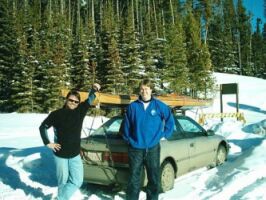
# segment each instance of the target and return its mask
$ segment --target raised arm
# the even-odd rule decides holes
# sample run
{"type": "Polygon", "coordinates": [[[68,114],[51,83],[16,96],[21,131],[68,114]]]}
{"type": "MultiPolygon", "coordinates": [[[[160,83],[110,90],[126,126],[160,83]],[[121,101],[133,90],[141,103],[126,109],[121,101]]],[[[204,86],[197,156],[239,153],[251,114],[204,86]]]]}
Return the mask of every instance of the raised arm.
{"type": "Polygon", "coordinates": [[[96,97],[95,92],[98,92],[99,91],[101,87],[98,83],[94,83],[91,90],[90,90],[87,101],[89,104],[90,105],[92,105],[93,102],[96,97]]]}

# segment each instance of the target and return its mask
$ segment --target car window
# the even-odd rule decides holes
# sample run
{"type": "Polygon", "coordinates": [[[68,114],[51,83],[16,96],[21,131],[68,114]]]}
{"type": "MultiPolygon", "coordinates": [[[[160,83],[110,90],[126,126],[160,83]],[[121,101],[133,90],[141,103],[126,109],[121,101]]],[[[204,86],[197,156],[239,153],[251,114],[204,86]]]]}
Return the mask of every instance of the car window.
{"type": "Polygon", "coordinates": [[[174,128],[174,130],[172,135],[169,139],[168,137],[168,140],[176,140],[184,138],[184,134],[183,136],[182,131],[180,127],[177,123],[175,123],[174,128]]]}
{"type": "Polygon", "coordinates": [[[202,128],[194,122],[190,120],[187,118],[179,118],[178,121],[179,125],[183,128],[182,129],[186,135],[188,137],[192,137],[201,136],[205,135],[202,128]]]}
{"type": "Polygon", "coordinates": [[[118,119],[114,121],[112,121],[114,122],[108,125],[110,126],[107,126],[105,130],[108,132],[106,133],[118,133],[121,125],[122,119],[118,119]]]}
{"type": "Polygon", "coordinates": [[[115,117],[113,118],[112,118],[105,123],[95,131],[91,134],[91,136],[108,135],[119,135],[119,131],[122,121],[122,117],[115,117]]]}

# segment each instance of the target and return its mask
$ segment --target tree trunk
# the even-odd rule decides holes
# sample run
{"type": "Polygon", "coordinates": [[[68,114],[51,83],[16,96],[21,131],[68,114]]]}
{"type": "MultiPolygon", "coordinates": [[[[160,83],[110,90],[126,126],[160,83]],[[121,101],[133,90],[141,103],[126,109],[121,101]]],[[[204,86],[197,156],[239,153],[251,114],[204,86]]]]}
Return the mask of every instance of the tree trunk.
{"type": "Polygon", "coordinates": [[[102,6],[103,2],[104,1],[100,0],[100,4],[99,9],[100,7],[99,15],[100,21],[100,25],[99,30],[100,28],[100,32],[102,32],[103,18],[103,12],[102,14],[103,10],[103,4],[102,6]]]}
{"type": "Polygon", "coordinates": [[[65,5],[65,1],[64,0],[60,0],[60,12],[62,16],[64,13],[65,5]]]}
{"type": "Polygon", "coordinates": [[[136,14],[137,28],[138,33],[140,31],[139,28],[139,22],[140,24],[139,19],[139,7],[138,0],[135,1],[136,7],[135,11],[136,9],[136,14]]]}
{"type": "Polygon", "coordinates": [[[205,29],[205,33],[204,44],[206,45],[207,44],[207,40],[208,30],[208,25],[206,23],[205,29]]]}
{"type": "Polygon", "coordinates": [[[131,0],[131,5],[132,19],[132,26],[134,37],[134,39],[136,39],[135,28],[135,23],[134,10],[134,0],[131,0]]]}
{"type": "Polygon", "coordinates": [[[157,18],[155,4],[154,0],[153,1],[153,5],[154,15],[155,23],[156,37],[159,38],[158,29],[158,25],[157,27],[158,22],[157,24],[157,18]]]}
{"type": "Polygon", "coordinates": [[[173,9],[172,0],[170,0],[170,7],[172,19],[173,26],[175,23],[174,14],[173,9]]]}
{"type": "Polygon", "coordinates": [[[68,1],[68,7],[69,5],[68,10],[68,21],[70,33],[71,34],[72,33],[71,29],[72,31],[71,26],[72,22],[71,21],[71,0],[68,1]]]}
{"type": "Polygon", "coordinates": [[[148,9],[148,26],[147,24],[148,31],[151,31],[151,18],[150,5],[150,0],[148,0],[147,11],[148,9]]]}
{"type": "Polygon", "coordinates": [[[52,4],[51,0],[49,0],[49,22],[52,18],[52,5],[50,4],[52,4]]]}
{"type": "Polygon", "coordinates": [[[120,20],[119,6],[119,0],[116,0],[116,5],[117,19],[118,23],[120,20]]]}
{"type": "MultiPolygon", "coordinates": [[[[143,6],[140,6],[139,19],[140,19],[139,26],[139,30],[142,37],[144,33],[143,30],[143,19],[142,21],[143,17],[142,16],[143,6]]],[[[141,5],[143,5],[142,3],[141,5]]]]}
{"type": "Polygon", "coordinates": [[[95,19],[94,4],[94,0],[92,0],[91,3],[91,8],[92,18],[92,22],[93,36],[95,37],[96,36],[95,23],[95,19]]]}
{"type": "Polygon", "coordinates": [[[77,0],[77,28],[76,32],[79,37],[80,37],[80,24],[81,26],[80,22],[81,24],[80,17],[80,0],[77,0]]]}
{"type": "Polygon", "coordinates": [[[165,23],[164,12],[162,8],[162,18],[163,32],[163,38],[166,39],[166,34],[165,27],[165,23]]]}
{"type": "Polygon", "coordinates": [[[241,49],[240,40],[241,42],[240,33],[238,29],[238,42],[237,40],[238,44],[238,55],[239,63],[240,75],[242,75],[242,68],[241,53],[241,49]]]}

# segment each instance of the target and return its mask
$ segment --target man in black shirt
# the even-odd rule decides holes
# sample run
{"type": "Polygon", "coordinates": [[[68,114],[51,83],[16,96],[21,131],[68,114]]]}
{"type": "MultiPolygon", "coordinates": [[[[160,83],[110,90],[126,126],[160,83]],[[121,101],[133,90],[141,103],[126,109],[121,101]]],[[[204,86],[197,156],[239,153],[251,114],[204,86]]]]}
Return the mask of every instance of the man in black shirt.
{"type": "Polygon", "coordinates": [[[100,84],[95,83],[92,88],[86,101],[80,103],[80,95],[77,90],[72,90],[68,93],[66,97],[66,101],[63,107],[50,113],[46,119],[42,123],[39,129],[43,142],[46,146],[54,151],[54,156],[56,167],[56,173],[58,184],[58,189],[57,200],[69,200],[74,193],[78,190],[82,184],[83,180],[83,168],[82,161],[80,155],[80,150],[81,132],[83,121],[85,117],[88,110],[95,98],[95,92],[100,90],[100,84]],[[48,136],[47,131],[50,127],[54,127],[54,141],[52,142],[50,141],[48,136]]]}

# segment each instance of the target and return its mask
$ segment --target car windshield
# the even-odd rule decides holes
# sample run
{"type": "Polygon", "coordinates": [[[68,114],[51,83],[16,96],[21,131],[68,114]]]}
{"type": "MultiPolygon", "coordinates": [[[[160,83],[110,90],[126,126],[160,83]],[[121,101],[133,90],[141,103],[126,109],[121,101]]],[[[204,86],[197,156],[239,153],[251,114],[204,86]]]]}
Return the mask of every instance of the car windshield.
{"type": "MultiPolygon", "coordinates": [[[[191,119],[187,117],[181,116],[175,116],[175,121],[176,121],[173,134],[172,135],[168,140],[173,140],[182,139],[186,135],[189,137],[195,136],[199,136],[204,135],[204,129],[191,119]]],[[[117,138],[121,138],[122,134],[120,128],[123,120],[123,116],[115,116],[110,119],[90,135],[90,137],[97,137],[95,138],[102,137],[117,138]]]]}
{"type": "Polygon", "coordinates": [[[201,132],[203,130],[201,129],[193,123],[187,119],[181,119],[183,118],[179,119],[178,120],[178,121],[180,125],[185,132],[195,132],[193,133],[197,132],[201,132]]]}
{"type": "Polygon", "coordinates": [[[119,130],[123,119],[121,116],[117,116],[112,118],[106,122],[99,128],[91,134],[92,137],[99,136],[105,136],[103,135],[110,136],[120,136],[119,130]]]}
{"type": "Polygon", "coordinates": [[[205,132],[206,132],[199,124],[190,118],[188,117],[178,116],[177,119],[178,124],[181,128],[183,133],[188,137],[192,137],[205,136],[205,132]]]}

